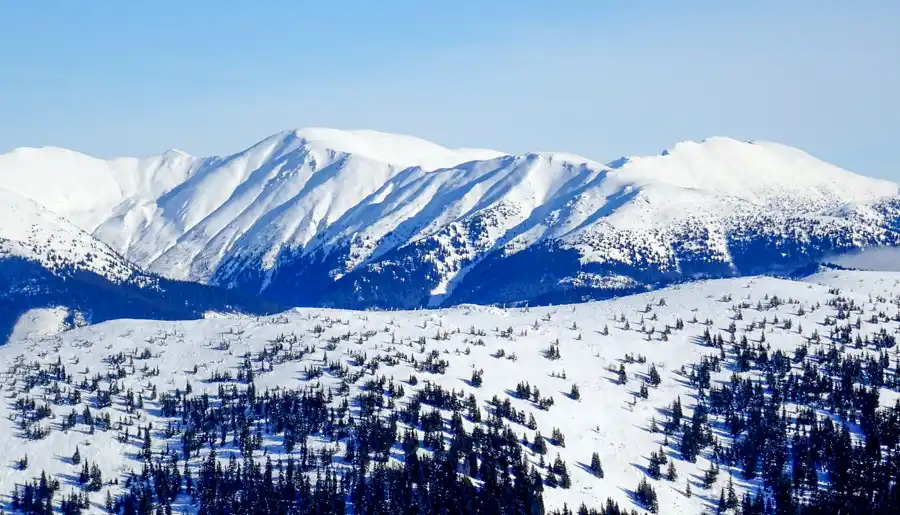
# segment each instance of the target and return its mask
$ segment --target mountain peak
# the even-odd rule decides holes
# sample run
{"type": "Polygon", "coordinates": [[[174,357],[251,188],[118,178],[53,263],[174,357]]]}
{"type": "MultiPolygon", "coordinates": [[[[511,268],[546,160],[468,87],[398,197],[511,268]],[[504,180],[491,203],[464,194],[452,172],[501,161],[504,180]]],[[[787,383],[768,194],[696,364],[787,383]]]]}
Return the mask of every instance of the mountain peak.
{"type": "Polygon", "coordinates": [[[403,167],[419,166],[426,169],[446,168],[470,161],[489,159],[506,155],[502,152],[486,149],[457,148],[453,149],[445,147],[418,137],[377,131],[368,129],[346,130],[316,127],[283,131],[271,137],[282,140],[289,137],[330,150],[367,158],[403,167]]]}
{"type": "Polygon", "coordinates": [[[703,190],[745,198],[776,195],[783,193],[811,195],[816,198],[847,202],[898,193],[898,185],[889,181],[876,179],[847,171],[818,159],[803,151],[787,145],[763,141],[744,141],[727,137],[717,136],[698,141],[691,140],[681,141],[655,156],[623,157],[607,165],[635,179],[651,183],[662,183],[684,188],[703,190]]]}
{"type": "Polygon", "coordinates": [[[162,154],[162,156],[175,158],[180,157],[185,157],[189,158],[194,157],[187,152],[181,150],[176,148],[171,148],[166,150],[162,154]]]}

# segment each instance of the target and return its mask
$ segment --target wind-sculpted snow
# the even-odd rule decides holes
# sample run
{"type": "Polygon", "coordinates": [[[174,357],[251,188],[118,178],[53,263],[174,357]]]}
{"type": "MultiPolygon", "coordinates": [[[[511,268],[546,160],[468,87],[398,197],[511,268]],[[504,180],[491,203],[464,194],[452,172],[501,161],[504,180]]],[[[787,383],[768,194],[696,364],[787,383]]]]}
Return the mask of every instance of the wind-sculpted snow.
{"type": "Polygon", "coordinates": [[[184,322],[119,320],[52,334],[39,324],[58,325],[58,316],[36,314],[24,321],[16,339],[0,350],[0,467],[0,506],[27,512],[52,489],[52,508],[82,506],[91,512],[135,510],[212,513],[217,509],[266,508],[269,513],[401,513],[406,508],[426,515],[452,504],[463,513],[546,513],[582,506],[608,515],[652,511],[664,514],[730,513],[828,513],[850,506],[855,513],[895,513],[900,506],[895,458],[900,450],[900,389],[895,336],[900,326],[900,274],[823,270],[800,281],[758,277],[701,281],[607,301],[549,307],[505,309],[471,305],[439,310],[372,312],[305,308],[263,317],[222,316],[184,322]]]}
{"type": "Polygon", "coordinates": [[[0,184],[38,202],[87,231],[138,266],[169,278],[211,283],[295,305],[408,308],[470,302],[534,303],[596,298],[703,277],[722,277],[789,270],[828,256],[872,247],[895,246],[900,242],[900,199],[897,184],[852,174],[784,145],[714,138],[700,142],[682,142],[658,156],[623,158],[605,166],[578,156],[559,153],[504,154],[485,150],[452,150],[414,138],[374,132],[308,129],[277,134],[228,157],[195,158],[177,151],[142,159],[97,160],[61,149],[22,149],[0,157],[0,184]],[[27,176],[50,185],[38,189],[27,176]]]}

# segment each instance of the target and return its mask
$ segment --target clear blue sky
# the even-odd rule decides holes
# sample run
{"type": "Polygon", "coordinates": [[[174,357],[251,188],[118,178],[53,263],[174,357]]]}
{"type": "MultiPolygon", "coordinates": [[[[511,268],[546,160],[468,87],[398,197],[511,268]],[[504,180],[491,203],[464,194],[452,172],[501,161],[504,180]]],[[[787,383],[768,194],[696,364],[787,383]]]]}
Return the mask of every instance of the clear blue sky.
{"type": "Polygon", "coordinates": [[[900,180],[900,161],[895,157],[900,125],[900,1],[683,1],[521,0],[253,2],[84,0],[80,1],[0,0],[0,152],[19,146],[60,145],[97,156],[146,155],[174,147],[199,155],[235,152],[281,129],[310,126],[375,129],[411,134],[452,146],[479,146],[511,151],[566,150],[606,162],[621,155],[656,153],[677,141],[719,135],[786,142],[858,172],[900,180]]]}

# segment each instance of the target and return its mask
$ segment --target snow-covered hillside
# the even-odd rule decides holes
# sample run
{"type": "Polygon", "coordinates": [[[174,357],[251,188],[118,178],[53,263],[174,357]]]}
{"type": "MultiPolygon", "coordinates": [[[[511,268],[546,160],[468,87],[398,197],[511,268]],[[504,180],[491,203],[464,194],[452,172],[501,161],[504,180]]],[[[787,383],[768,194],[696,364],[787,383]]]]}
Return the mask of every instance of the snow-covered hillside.
{"type": "MultiPolygon", "coordinates": [[[[863,513],[891,513],[897,499],[895,467],[864,474],[871,438],[882,438],[876,468],[898,456],[898,374],[895,335],[900,327],[900,274],[826,270],[799,282],[760,277],[702,281],[608,301],[526,309],[505,309],[467,305],[435,311],[360,312],[303,308],[268,317],[225,317],[187,322],[118,320],[47,336],[38,333],[0,348],[0,387],[8,401],[0,405],[1,492],[23,498],[24,486],[44,472],[60,482],[55,504],[74,491],[88,496],[90,511],[101,511],[106,503],[171,504],[175,511],[194,512],[238,491],[232,503],[259,493],[249,485],[270,485],[268,504],[285,492],[285,468],[325,490],[335,487],[332,509],[354,503],[353,513],[378,513],[403,500],[376,495],[384,469],[402,461],[396,481],[409,477],[411,455],[443,461],[456,455],[455,471],[481,488],[490,483],[491,448],[521,456],[526,468],[507,462],[517,486],[495,490],[496,503],[527,493],[524,472],[539,475],[545,509],[605,508],[608,498],[626,511],[656,508],[665,515],[715,512],[722,503],[732,514],[743,495],[752,509],[754,496],[779,513],[799,503],[848,503],[863,513]],[[213,444],[224,474],[271,459],[273,470],[210,494],[209,444],[213,444]],[[809,432],[824,446],[833,421],[839,434],[844,424],[858,445],[844,463],[832,445],[820,451],[804,447],[809,432]],[[769,482],[774,462],[786,476],[787,484],[769,482]],[[372,479],[368,490],[359,491],[358,467],[372,479]],[[868,421],[874,412],[882,421],[874,431],[868,421]],[[657,500],[637,488],[644,479],[657,500]],[[361,444],[388,442],[384,451],[361,444]],[[595,452],[603,474],[592,465],[595,452]],[[865,476],[873,483],[851,483],[865,476]],[[328,487],[331,472],[339,481],[328,487]]],[[[407,495],[424,509],[437,486],[421,475],[407,495]]],[[[273,514],[284,508],[267,504],[273,514]]]]}
{"type": "Polygon", "coordinates": [[[4,189],[0,189],[0,258],[17,257],[39,262],[48,269],[71,268],[88,270],[118,281],[126,280],[132,277],[136,270],[129,262],[114,252],[105,244],[31,200],[4,189]]]}
{"type": "Polygon", "coordinates": [[[195,158],[174,150],[155,157],[104,161],[59,149],[20,149],[0,157],[0,185],[38,202],[91,233],[140,267],[172,278],[213,283],[297,305],[406,308],[464,303],[556,302],[595,298],[698,277],[717,277],[758,273],[801,266],[827,255],[900,243],[900,186],[850,173],[784,145],[719,138],[679,144],[657,156],[619,159],[607,165],[561,152],[509,155],[487,150],[449,149],[415,138],[375,132],[307,129],[277,134],[228,157],[195,158]]]}
{"type": "Polygon", "coordinates": [[[191,283],[182,283],[158,277],[142,271],[102,242],[31,200],[0,188],[0,310],[0,347],[10,338],[17,336],[14,327],[27,333],[33,332],[25,327],[29,319],[34,317],[37,322],[56,320],[71,326],[79,319],[83,324],[124,317],[135,318],[188,319],[201,317],[206,310],[239,311],[254,313],[272,312],[277,309],[272,304],[219,288],[191,283]]]}

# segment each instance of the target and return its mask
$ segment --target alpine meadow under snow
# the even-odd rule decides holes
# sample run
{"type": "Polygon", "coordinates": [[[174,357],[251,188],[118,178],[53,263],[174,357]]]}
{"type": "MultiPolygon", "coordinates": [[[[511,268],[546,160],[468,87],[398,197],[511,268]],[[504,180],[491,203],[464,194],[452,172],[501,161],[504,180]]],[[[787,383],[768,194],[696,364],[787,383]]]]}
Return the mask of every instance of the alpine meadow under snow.
{"type": "Polygon", "coordinates": [[[900,273],[887,271],[900,245],[900,185],[853,174],[785,145],[720,138],[679,143],[657,156],[622,158],[605,165],[566,153],[509,154],[485,149],[450,149],[413,137],[366,131],[307,129],[281,132],[229,157],[194,157],[174,149],[154,157],[102,160],[59,148],[22,148],[0,156],[0,492],[0,512],[163,514],[167,513],[542,514],[700,513],[765,514],[900,513],[900,273]]]}
{"type": "Polygon", "coordinates": [[[207,513],[247,509],[299,513],[433,513],[448,502],[461,503],[460,513],[537,513],[580,508],[611,514],[634,510],[664,513],[796,513],[839,513],[837,506],[854,506],[859,513],[895,513],[900,504],[896,481],[900,418],[898,360],[895,337],[900,325],[900,274],[825,270],[799,281],[760,277],[702,281],[607,301],[551,307],[505,309],[470,305],[440,310],[367,312],[304,308],[266,317],[225,316],[186,322],[118,320],[55,334],[17,332],[19,338],[0,349],[0,387],[7,401],[0,405],[0,444],[5,451],[0,483],[7,507],[30,510],[50,495],[67,510],[138,512],[155,509],[207,513]]]}

